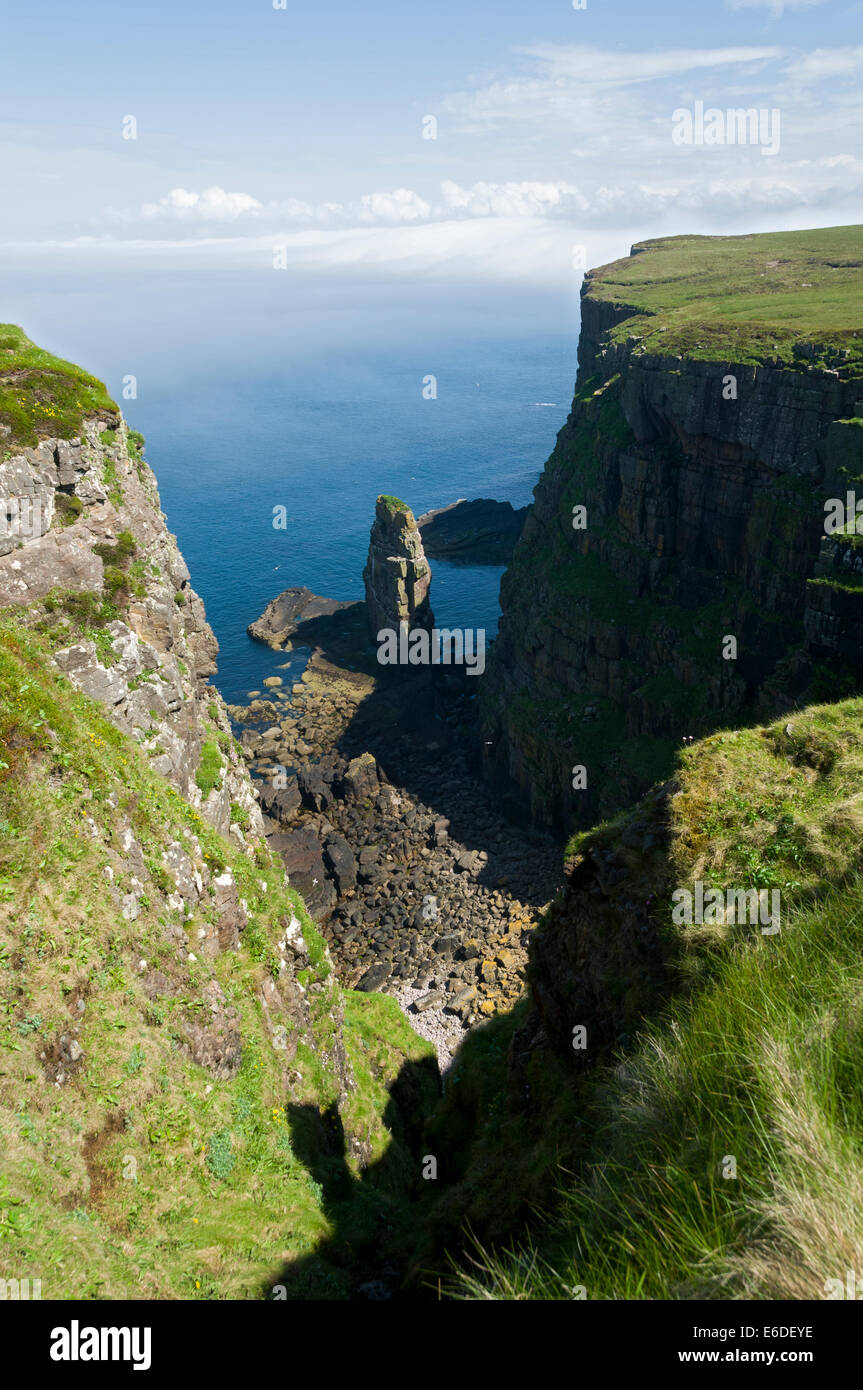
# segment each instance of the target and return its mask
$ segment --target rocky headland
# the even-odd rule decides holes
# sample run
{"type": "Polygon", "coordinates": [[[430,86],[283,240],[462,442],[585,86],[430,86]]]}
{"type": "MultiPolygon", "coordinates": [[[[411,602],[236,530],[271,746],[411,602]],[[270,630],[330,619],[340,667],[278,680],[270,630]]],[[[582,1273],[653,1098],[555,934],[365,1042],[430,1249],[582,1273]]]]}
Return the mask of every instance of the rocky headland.
{"type": "Polygon", "coordinates": [[[863,333],[852,312],[859,258],[855,228],[731,238],[677,237],[636,245],[630,257],[590,272],[583,281],[578,376],[572,410],[546,466],[501,591],[502,621],[482,689],[485,772],[514,809],[528,807],[533,820],[570,831],[612,814],[669,773],[682,741],[745,718],[767,718],[812,699],[836,698],[857,688],[863,668],[859,535],[825,535],[827,500],[863,495],[863,385],[860,380],[863,333]]]}

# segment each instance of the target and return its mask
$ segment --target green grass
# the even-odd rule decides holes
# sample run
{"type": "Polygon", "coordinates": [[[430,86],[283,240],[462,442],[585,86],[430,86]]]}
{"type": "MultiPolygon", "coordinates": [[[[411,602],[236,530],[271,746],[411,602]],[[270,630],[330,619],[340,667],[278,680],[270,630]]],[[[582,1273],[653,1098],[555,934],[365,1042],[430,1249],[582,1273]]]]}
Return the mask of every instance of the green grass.
{"type": "MultiPolygon", "coordinates": [[[[56,636],[52,621],[65,614],[61,595],[41,632],[21,610],[0,617],[0,1274],[39,1273],[45,1298],[252,1298],[264,1296],[286,1267],[304,1271],[326,1297],[345,1296],[364,1256],[363,1239],[381,1240],[357,1155],[366,1148],[389,1165],[382,1201],[387,1212],[405,1204],[406,1152],[390,1110],[388,1083],[425,1050],[392,1001],[346,1000],[328,968],[324,944],[278,861],[259,843],[253,861],[215,831],[168,783],[151,771],[142,752],[49,663],[56,636]],[[173,886],[161,862],[162,849],[179,840],[204,875],[230,867],[250,917],[239,948],[197,962],[199,928],[207,924],[206,906],[184,921],[164,900],[173,886]],[[355,1078],[347,1068],[346,1163],[357,1197],[343,1214],[331,1212],[320,1182],[322,1156],[310,1145],[297,1152],[294,1116],[332,1106],[340,1099],[339,1051],[354,1052],[374,1033],[378,1040],[355,1078]],[[261,998],[263,980],[277,965],[276,938],[290,914],[298,915],[312,962],[307,976],[309,1016],[294,1057],[273,1046],[261,998]],[[216,984],[234,1015],[243,1050],[238,1071],[227,1079],[192,1061],[187,1045],[191,1028],[208,1023],[201,991],[216,984]],[[128,892],[133,870],[125,861],[120,839],[128,827],[149,866],[137,920],[125,923],[107,891],[105,867],[113,864],[117,891],[128,892]],[[74,1025],[84,1052],[80,1065],[59,1088],[45,1080],[45,1066],[74,1025]],[[318,1250],[352,1219],[358,1238],[352,1253],[338,1245],[324,1258],[318,1250]],[[163,982],[147,990],[141,959],[163,982]]],[[[86,622],[101,618],[95,596],[75,596],[86,622]]]]}
{"type": "Polygon", "coordinates": [[[592,271],[588,278],[590,296],[631,308],[633,314],[613,330],[612,338],[621,342],[632,334],[644,336],[642,346],[650,352],[671,353],[741,363],[817,364],[839,370],[842,376],[863,376],[863,338],[859,333],[863,308],[863,227],[848,226],[814,230],[727,237],[678,236],[639,243],[635,255],[592,271]],[[811,343],[812,353],[800,349],[801,342],[811,343]]]}
{"type": "Polygon", "coordinates": [[[85,417],[96,416],[118,418],[118,409],[101,382],[80,368],[56,357],[33,344],[19,327],[9,324],[0,324],[0,423],[9,427],[10,432],[1,442],[7,454],[16,446],[34,446],[40,439],[49,437],[70,438],[79,435],[85,417]]]}
{"type": "Polygon", "coordinates": [[[860,1268],[863,1251],[863,1092],[858,1081],[863,1057],[863,882],[858,877],[843,892],[833,892],[814,910],[793,915],[778,939],[748,941],[714,964],[705,987],[644,1030],[634,1053],[590,1085],[584,1098],[582,1142],[569,1174],[560,1177],[559,1206],[537,1240],[518,1249],[484,1249],[454,1287],[462,1296],[569,1300],[580,1285],[589,1299],[824,1299],[826,1281],[860,1268]]]}
{"type": "Polygon", "coordinates": [[[385,506],[387,510],[393,513],[399,512],[406,513],[410,512],[410,509],[406,503],[394,495],[382,494],[378,497],[377,501],[385,506]]]}
{"type": "MultiPolygon", "coordinates": [[[[594,950],[609,951],[601,990],[606,1006],[617,985],[631,990],[636,983],[631,960],[618,981],[612,937],[625,928],[629,904],[656,893],[653,919],[673,970],[671,1000],[645,996],[629,1050],[587,1075],[565,1077],[548,1089],[538,1115],[516,1114],[520,1166],[548,1174],[544,1217],[527,1240],[483,1235],[449,1287],[458,1297],[571,1299],[580,1286],[590,1299],[824,1298],[826,1280],[840,1278],[863,1259],[863,1087],[863,877],[859,869],[863,832],[863,700],[799,710],[764,728],[720,732],[679,752],[667,850],[644,850],[625,833],[641,814],[638,809],[572,838],[566,853],[572,865],[614,849],[625,872],[609,905],[592,906],[594,950]],[[781,894],[781,933],[767,937],[744,925],[670,926],[671,890],[698,880],[718,888],[777,887],[781,894]],[[548,1173],[555,1144],[561,1154],[555,1180],[548,1173]]],[[[473,1155],[494,1149],[486,1101],[477,1095],[471,1105],[473,1155]]],[[[534,1074],[551,1076],[563,1062],[546,1048],[534,1049],[534,1074]]],[[[560,929],[553,913],[540,932],[560,929]]],[[[515,1204],[520,1183],[514,1180],[507,1201],[515,1204]]]]}
{"type": "Polygon", "coordinates": [[[205,798],[219,784],[221,771],[223,763],[218,744],[212,741],[205,741],[202,747],[200,763],[196,775],[196,783],[205,798]]]}

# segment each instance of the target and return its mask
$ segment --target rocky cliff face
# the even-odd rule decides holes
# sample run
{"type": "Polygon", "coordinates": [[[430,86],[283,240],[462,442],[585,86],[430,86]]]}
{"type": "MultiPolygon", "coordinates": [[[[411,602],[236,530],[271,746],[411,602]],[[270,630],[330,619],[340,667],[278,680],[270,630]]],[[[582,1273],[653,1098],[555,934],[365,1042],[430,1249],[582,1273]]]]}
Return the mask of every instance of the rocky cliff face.
{"type": "Polygon", "coordinates": [[[831,296],[860,303],[860,262],[808,233],[774,238],[682,238],[636,247],[632,258],[591,273],[583,286],[579,369],[573,408],[545,470],[501,593],[503,616],[484,696],[487,774],[515,792],[513,802],[539,820],[564,827],[588,824],[629,801],[668,771],[674,749],[687,736],[854,686],[863,668],[858,537],[825,537],[825,501],[857,485],[863,471],[863,371],[852,313],[830,330],[831,296]],[[821,284],[822,328],[811,330],[805,314],[819,315],[806,293],[821,284]],[[784,323],[781,303],[798,306],[800,327],[784,323]],[[742,324],[733,317],[737,296],[749,295],[742,324]],[[729,259],[740,242],[739,266],[729,259]]]}
{"type": "MultiPolygon", "coordinates": [[[[174,538],[167,532],[154,475],[131,440],[124,420],[118,415],[106,425],[104,418],[86,419],[73,439],[47,438],[8,456],[0,467],[0,511],[7,515],[5,534],[0,540],[0,605],[33,606],[45,600],[56,610],[58,594],[111,593],[117,617],[55,651],[54,659],[76,688],[106,704],[113,722],[142,745],[154,769],[164,775],[218,830],[244,838],[232,806],[255,833],[262,832],[260,813],[241,759],[235,749],[222,699],[205,681],[216,670],[217,643],[174,538]],[[199,776],[204,755],[208,769],[199,776]]],[[[71,615],[57,619],[58,638],[64,623],[72,634],[76,625],[71,615]]]]}
{"type": "MultiPolygon", "coordinates": [[[[358,1180],[400,1124],[386,1086],[408,1065],[413,1097],[437,1091],[431,1048],[415,1037],[392,1001],[351,1000],[337,982],[327,950],[284,866],[265,842],[263,816],[221,698],[206,678],[215,671],[216,641],[160,507],[155,478],[127,426],[99,382],[35,349],[16,328],[0,329],[0,510],[0,958],[16,968],[0,972],[0,1049],[10,1059],[0,1080],[0,1189],[25,1217],[6,1251],[15,1268],[40,1270],[45,1297],[194,1297],[206,1278],[209,1296],[260,1297],[288,1263],[282,1282],[315,1289],[316,1272],[300,1266],[329,1226],[316,1173],[334,1155],[358,1180]],[[193,1257],[161,1223],[188,1206],[190,1231],[213,1240],[193,1257]],[[301,1159],[288,1142],[287,1115],[303,1140],[301,1159]],[[83,1232],[74,1267],[63,1256],[83,1232]],[[366,1033],[375,1046],[374,1073],[368,1070],[366,1033]],[[25,1109],[28,1146],[19,1133],[25,1109]]],[[[359,1256],[338,1254],[321,1287],[349,1287],[359,1256]]],[[[397,1192],[410,1188],[416,1169],[397,1139],[397,1192]]]]}
{"type": "Polygon", "coordinates": [[[374,640],[381,629],[397,630],[404,621],[411,628],[432,628],[433,618],[428,597],[431,580],[431,572],[425,557],[421,537],[412,511],[398,499],[382,495],[377,498],[375,520],[371,533],[368,559],[364,574],[369,630],[374,640]]]}

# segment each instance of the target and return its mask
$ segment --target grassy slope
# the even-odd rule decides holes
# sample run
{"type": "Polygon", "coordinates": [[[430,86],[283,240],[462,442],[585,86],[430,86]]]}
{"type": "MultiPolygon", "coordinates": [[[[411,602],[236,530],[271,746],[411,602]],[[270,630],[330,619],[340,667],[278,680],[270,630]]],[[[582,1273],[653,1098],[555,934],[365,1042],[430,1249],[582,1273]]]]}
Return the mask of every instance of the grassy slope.
{"type": "Polygon", "coordinates": [[[11,452],[13,446],[33,446],[42,438],[73,438],[79,433],[84,417],[104,416],[107,424],[117,418],[118,409],[102,383],[75,365],[58,358],[33,344],[19,327],[9,324],[0,324],[0,428],[0,452],[0,459],[11,452]]]}
{"type": "Polygon", "coordinates": [[[815,356],[803,360],[834,366],[850,377],[863,375],[863,226],[731,237],[681,236],[640,243],[636,254],[590,273],[590,297],[631,306],[634,314],[612,332],[614,340],[641,333],[646,350],[745,363],[794,361],[793,345],[804,339],[814,344],[815,356]]]}
{"type": "MultiPolygon", "coordinates": [[[[288,1096],[298,1109],[321,1114],[337,1099],[334,1072],[328,1065],[343,1002],[347,1004],[343,1035],[357,1085],[342,1116],[346,1130],[367,1144],[373,1165],[388,1154],[379,1183],[368,1182],[342,1226],[355,1250],[376,1237],[382,1213],[393,1223],[410,1176],[410,1164],[382,1122],[393,1078],[431,1050],[408,1027],[393,1001],[343,994],[329,973],[320,939],[278,864],[261,848],[255,864],[207,826],[170,786],[150,770],[143,755],[49,664],[50,645],[16,612],[0,617],[0,1170],[0,1275],[42,1278],[43,1297],[255,1297],[279,1276],[283,1262],[301,1259],[334,1233],[334,1214],[321,1188],[317,1165],[294,1151],[288,1096]],[[240,950],[224,952],[212,965],[190,961],[164,929],[178,919],[155,886],[137,922],[124,922],[104,891],[109,848],[119,844],[121,821],[130,823],[158,883],[161,846],[193,833],[214,870],[229,864],[252,915],[240,950]],[[304,984],[323,983],[321,992],[310,992],[314,1037],[300,1042],[286,1087],[283,1057],[270,1043],[258,992],[273,960],[278,919],[293,910],[300,916],[314,965],[304,984]],[[223,1081],[192,1061],[182,1046],[188,1020],[207,1020],[202,990],[214,977],[239,1015],[244,1055],[238,1075],[223,1081]],[[84,1062],[60,1088],[45,1078],[41,1054],[55,1055],[57,1040],[79,1020],[84,1062]],[[177,992],[149,999],[142,988],[141,958],[165,974],[177,992]],[[85,1013],[74,1007],[86,995],[85,1013]]],[[[335,1297],[350,1287],[350,1257],[317,1260],[302,1272],[305,1286],[335,1297]]],[[[194,947],[196,922],[184,924],[194,947]]]]}
{"type": "MultiPolygon", "coordinates": [[[[568,1298],[582,1285],[588,1298],[823,1298],[826,1282],[863,1263],[863,892],[859,867],[863,817],[863,701],[807,709],[767,728],[719,733],[681,752],[672,815],[671,866],[675,883],[778,887],[782,895],[782,934],[768,937],[752,926],[678,928],[680,989],[668,1010],[643,1026],[628,1053],[575,1087],[561,1075],[561,1061],[534,1053],[527,1081],[538,1089],[531,1107],[514,1105],[500,1067],[496,1082],[470,1065],[464,1079],[470,1097],[449,1099],[448,1133],[471,1147],[462,1195],[480,1230],[498,1202],[515,1206],[514,1187],[549,1209],[548,1177],[557,1162],[558,1204],[537,1238],[517,1249],[486,1248],[453,1287],[467,1297],[568,1298]],[[503,1179],[494,1158],[502,1136],[518,1155],[503,1179]],[[736,1159],[737,1177],[723,1176],[727,1158],[736,1159]]],[[[472,1041],[475,1051],[504,1055],[521,1020],[514,1018],[472,1041]]],[[[626,829],[626,814],[616,824],[576,837],[569,852],[580,853],[626,829]]],[[[631,872],[639,880],[637,854],[631,872]]]]}
{"type": "MultiPolygon", "coordinates": [[[[52,623],[39,633],[15,612],[0,621],[0,1276],[42,1278],[44,1297],[249,1297],[262,1293],[291,1261],[299,1271],[292,1290],[334,1296],[345,1293],[383,1230],[391,1251],[436,1251],[464,1216],[517,1238],[530,1207],[550,1208],[555,1180],[561,1195],[533,1245],[509,1255],[485,1251],[454,1287],[469,1296],[568,1297],[582,1284],[590,1297],[820,1296],[824,1281],[863,1265],[863,1110],[859,1089],[863,888],[853,876],[860,845],[861,701],[810,709],[768,728],[716,734],[680,754],[671,864],[677,881],[781,887],[784,911],[780,938],[737,927],[680,933],[681,992],[665,1016],[646,1025],[621,1063],[574,1085],[565,1060],[534,1049],[520,1072],[524,1091],[512,1094],[506,1053],[518,1047],[526,1006],[474,1033],[420,1151],[392,1118],[391,1089],[429,1054],[388,998],[344,995],[329,975],[320,941],[280,868],[261,850],[256,865],[207,827],[118,731],[50,666],[52,623]],[[164,933],[172,918],[159,892],[133,924],[119,919],[104,891],[105,856],[128,819],[158,880],[161,846],[192,832],[215,868],[229,863],[253,914],[240,951],[224,953],[212,966],[190,961],[164,933]],[[281,1060],[269,1042],[258,993],[271,964],[277,919],[292,909],[300,915],[312,954],[313,1039],[301,1042],[291,1067],[292,1123],[281,1060]],[[222,1081],[189,1059],[182,1040],[210,979],[216,979],[239,1016],[245,1051],[238,1076],[222,1081]],[[348,1133],[364,1142],[372,1164],[363,1176],[354,1156],[312,1155],[308,1135],[336,1102],[333,1060],[344,1005],[344,1041],[357,1085],[341,1118],[348,1133]],[[46,1082],[42,1060],[79,1016],[84,1062],[61,1088],[46,1082]],[[431,1241],[425,1245],[417,1223],[416,1152],[439,1155],[442,1194],[421,1193],[431,1241]],[[138,959],[160,969],[179,989],[152,1000],[142,992],[138,959]],[[737,1179],[722,1178],[719,1165],[729,1155],[737,1159],[737,1179]]],[[[61,430],[29,385],[19,415],[0,416],[24,438],[61,430]]],[[[685,334],[687,290],[665,316],[685,334]]],[[[619,264],[643,271],[655,252],[619,264]]],[[[77,393],[62,421],[74,432],[77,393]]],[[[728,334],[720,324],[714,347],[727,351],[728,334]]]]}

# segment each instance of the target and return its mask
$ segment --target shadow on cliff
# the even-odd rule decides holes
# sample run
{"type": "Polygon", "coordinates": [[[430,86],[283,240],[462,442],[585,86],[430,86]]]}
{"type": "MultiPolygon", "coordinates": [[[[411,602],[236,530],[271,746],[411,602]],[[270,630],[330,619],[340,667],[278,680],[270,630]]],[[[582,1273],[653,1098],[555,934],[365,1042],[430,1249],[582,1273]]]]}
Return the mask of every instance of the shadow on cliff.
{"type": "Polygon", "coordinates": [[[318,1184],[332,1231],[313,1252],[286,1265],[267,1298],[425,1299],[452,1288],[457,1268],[470,1270],[481,1251],[505,1250],[552,1234],[562,1191],[613,1158],[614,1133],[604,1101],[612,1066],[641,1047],[644,1026],[662,1015],[672,995],[697,993],[709,978],[710,953],[695,961],[680,935],[668,932],[666,908],[675,882],[670,816],[676,783],[658,786],[617,822],[594,833],[590,848],[567,862],[565,891],[551,905],[529,945],[530,994],[466,1035],[439,1097],[434,1063],[407,1063],[392,1086],[384,1120],[392,1137],[387,1151],[356,1178],[348,1165],[348,1143],[338,1112],[299,1105],[290,1108],[294,1152],[318,1184]],[[431,1154],[438,1163],[436,1182],[423,1178],[423,1165],[431,1154]],[[574,1020],[583,1025],[584,1043],[575,1036],[574,1020]]]}
{"type": "Polygon", "coordinates": [[[452,665],[405,667],[380,665],[368,634],[365,603],[360,600],[336,612],[299,622],[291,636],[292,650],[308,646],[320,674],[360,673],[375,677],[376,687],[361,703],[334,746],[336,752],[348,760],[369,751],[391,782],[428,807],[435,817],[449,821],[449,836],[470,850],[485,850],[489,860],[476,875],[476,882],[493,889],[505,879],[507,892],[534,907],[547,902],[560,853],[560,841],[526,824],[512,804],[504,808],[499,792],[483,780],[478,705],[480,676],[470,676],[464,666],[452,665]],[[512,837],[498,843],[497,835],[504,829],[517,834],[523,851],[514,858],[512,837]],[[549,856],[547,864],[538,862],[544,851],[549,856]],[[535,850],[524,853],[524,841],[535,850]]]}
{"type": "Polygon", "coordinates": [[[322,1111],[313,1105],[293,1104],[287,1106],[293,1153],[320,1189],[320,1206],[332,1229],[315,1250],[287,1263],[263,1294],[271,1300],[318,1300],[420,1298],[431,1296],[428,1287],[415,1278],[405,1288],[405,1273],[414,1261],[424,1213],[432,1200],[434,1183],[423,1179],[425,1125],[441,1097],[437,1061],[429,1057],[405,1064],[391,1086],[382,1122],[391,1136],[384,1154],[355,1175],[348,1164],[349,1141],[335,1102],[322,1111]]]}

